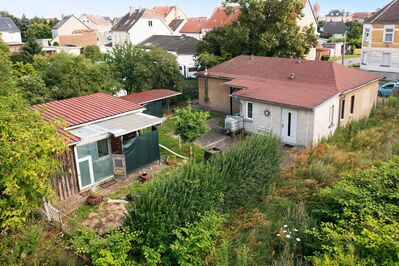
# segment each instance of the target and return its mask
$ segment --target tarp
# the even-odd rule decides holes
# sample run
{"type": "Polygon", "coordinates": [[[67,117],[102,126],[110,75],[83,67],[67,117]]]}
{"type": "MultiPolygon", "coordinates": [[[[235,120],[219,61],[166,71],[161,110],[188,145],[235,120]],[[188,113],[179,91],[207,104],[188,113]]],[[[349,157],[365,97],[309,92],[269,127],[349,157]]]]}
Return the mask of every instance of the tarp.
{"type": "Polygon", "coordinates": [[[158,101],[148,103],[145,105],[146,109],[143,113],[154,116],[161,118],[163,117],[163,105],[162,100],[158,101]]]}
{"type": "Polygon", "coordinates": [[[159,142],[158,135],[158,130],[153,130],[152,132],[142,135],[127,141],[123,144],[126,163],[126,168],[127,172],[131,172],[151,163],[160,160],[159,142]]]}

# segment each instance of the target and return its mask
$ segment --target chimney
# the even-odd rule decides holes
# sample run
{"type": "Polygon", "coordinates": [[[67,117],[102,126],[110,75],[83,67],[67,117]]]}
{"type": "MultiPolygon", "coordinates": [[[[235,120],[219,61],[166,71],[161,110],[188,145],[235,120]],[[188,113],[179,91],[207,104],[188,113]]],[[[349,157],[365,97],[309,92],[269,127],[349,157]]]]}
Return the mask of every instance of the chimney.
{"type": "Polygon", "coordinates": [[[61,13],[61,19],[62,21],[65,17],[64,13],[61,13]]]}
{"type": "Polygon", "coordinates": [[[299,57],[297,60],[297,64],[301,64],[302,62],[302,61],[299,57]]]}
{"type": "MultiPolygon", "coordinates": [[[[131,16],[133,13],[135,13],[136,9],[135,7],[129,7],[129,12],[131,16]]],[[[138,9],[139,9],[139,8],[138,7],[138,9]]]]}
{"type": "Polygon", "coordinates": [[[251,60],[255,60],[253,59],[255,58],[253,54],[251,56],[251,60]]]}

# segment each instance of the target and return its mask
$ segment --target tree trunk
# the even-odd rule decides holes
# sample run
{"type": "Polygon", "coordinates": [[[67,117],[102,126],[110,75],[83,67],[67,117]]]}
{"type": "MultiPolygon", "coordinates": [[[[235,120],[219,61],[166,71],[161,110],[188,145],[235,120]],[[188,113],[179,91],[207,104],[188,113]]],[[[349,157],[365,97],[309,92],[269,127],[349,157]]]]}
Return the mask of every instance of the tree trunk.
{"type": "Polygon", "coordinates": [[[192,144],[190,141],[189,146],[189,155],[190,159],[193,159],[193,151],[192,144]]]}

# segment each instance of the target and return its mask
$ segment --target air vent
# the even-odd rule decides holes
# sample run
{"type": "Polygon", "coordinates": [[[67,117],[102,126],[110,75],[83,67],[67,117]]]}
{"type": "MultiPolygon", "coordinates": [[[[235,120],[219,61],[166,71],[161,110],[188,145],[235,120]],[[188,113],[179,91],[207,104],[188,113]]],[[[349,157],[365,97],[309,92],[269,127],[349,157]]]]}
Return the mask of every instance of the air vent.
{"type": "Polygon", "coordinates": [[[297,77],[295,77],[295,73],[291,73],[289,76],[289,80],[293,80],[297,77]]]}

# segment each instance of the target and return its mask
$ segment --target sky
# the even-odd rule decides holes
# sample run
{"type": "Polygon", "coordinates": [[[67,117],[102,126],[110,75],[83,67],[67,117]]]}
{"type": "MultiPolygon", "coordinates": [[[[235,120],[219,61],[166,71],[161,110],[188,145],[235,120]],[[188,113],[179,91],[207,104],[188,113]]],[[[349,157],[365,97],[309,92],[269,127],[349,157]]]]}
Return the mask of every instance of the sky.
{"type": "MultiPolygon", "coordinates": [[[[135,7],[152,7],[158,5],[179,5],[188,17],[201,16],[210,16],[215,6],[220,5],[221,0],[0,0],[0,10],[5,10],[19,17],[23,14],[30,18],[34,16],[45,17],[59,17],[62,13],[66,15],[73,14],[78,16],[84,13],[88,13],[112,17],[121,16],[128,12],[130,6],[135,7]]],[[[361,11],[373,11],[386,5],[391,0],[310,0],[314,4],[316,1],[320,3],[322,16],[332,9],[338,9],[350,12],[361,11]]]]}

